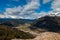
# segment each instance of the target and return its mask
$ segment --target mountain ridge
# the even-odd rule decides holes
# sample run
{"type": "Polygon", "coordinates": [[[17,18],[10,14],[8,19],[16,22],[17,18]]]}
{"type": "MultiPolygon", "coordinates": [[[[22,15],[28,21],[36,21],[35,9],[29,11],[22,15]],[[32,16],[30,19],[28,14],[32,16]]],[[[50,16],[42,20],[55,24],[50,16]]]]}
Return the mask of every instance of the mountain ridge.
{"type": "Polygon", "coordinates": [[[0,18],[0,25],[5,25],[3,24],[11,26],[17,26],[22,25],[26,23],[31,23],[35,20],[25,19],[8,19],[0,18]]]}
{"type": "Polygon", "coordinates": [[[60,32],[60,17],[52,16],[54,17],[50,16],[46,16],[42,17],[38,19],[34,22],[33,21],[31,28],[30,26],[31,30],[41,29],[44,29],[44,31],[56,32],[60,32]],[[33,23],[34,23],[34,24],[33,25],[33,23]]]}

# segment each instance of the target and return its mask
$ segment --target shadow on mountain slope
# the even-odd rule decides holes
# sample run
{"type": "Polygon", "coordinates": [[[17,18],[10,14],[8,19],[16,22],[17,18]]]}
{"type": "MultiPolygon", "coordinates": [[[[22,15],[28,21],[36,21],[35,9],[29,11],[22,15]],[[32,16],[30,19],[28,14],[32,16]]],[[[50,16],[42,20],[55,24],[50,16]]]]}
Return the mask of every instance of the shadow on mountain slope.
{"type": "Polygon", "coordinates": [[[60,17],[58,17],[54,16],[56,17],[46,16],[41,18],[40,18],[34,22],[33,22],[31,27],[29,28],[32,30],[40,29],[44,29],[44,31],[55,32],[60,32],[60,17]]]}
{"type": "Polygon", "coordinates": [[[6,19],[0,18],[0,25],[6,25],[10,27],[18,27],[16,26],[24,25],[26,23],[30,23],[34,21],[35,20],[23,19],[6,19]]]}

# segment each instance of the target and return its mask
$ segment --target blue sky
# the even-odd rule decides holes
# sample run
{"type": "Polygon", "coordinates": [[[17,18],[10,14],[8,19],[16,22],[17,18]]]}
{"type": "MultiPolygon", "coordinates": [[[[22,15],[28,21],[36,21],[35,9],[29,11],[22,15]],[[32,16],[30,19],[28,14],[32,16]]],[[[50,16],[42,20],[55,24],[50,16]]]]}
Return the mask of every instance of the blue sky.
{"type": "Polygon", "coordinates": [[[54,0],[0,0],[0,10],[1,14],[0,12],[0,18],[21,18],[25,19],[23,18],[28,19],[36,19],[43,15],[44,17],[44,15],[49,13],[50,11],[54,10],[60,6],[59,4],[60,4],[60,2],[59,2],[60,0],[56,0],[58,1],[54,0]],[[57,3],[57,4],[56,5],[56,3],[57,3]],[[55,8],[55,6],[56,6],[56,7],[55,8]]]}
{"type": "Polygon", "coordinates": [[[22,0],[20,0],[17,2],[13,0],[5,0],[7,1],[3,0],[0,0],[0,11],[3,12],[5,11],[5,8],[11,8],[15,6],[20,6],[18,5],[22,6],[26,4],[28,3],[24,0],[20,1],[22,0]]]}
{"type": "MultiPolygon", "coordinates": [[[[19,1],[12,0],[5,0],[7,1],[3,0],[0,0],[0,12],[5,12],[6,7],[7,8],[11,8],[15,6],[20,6],[18,5],[23,6],[27,4],[27,0],[17,0],[19,1]]],[[[51,5],[53,1],[54,0],[50,0],[52,1],[45,3],[47,4],[43,4],[43,0],[40,0],[41,7],[35,10],[38,12],[43,11],[47,12],[51,10],[52,10],[51,5]]]]}

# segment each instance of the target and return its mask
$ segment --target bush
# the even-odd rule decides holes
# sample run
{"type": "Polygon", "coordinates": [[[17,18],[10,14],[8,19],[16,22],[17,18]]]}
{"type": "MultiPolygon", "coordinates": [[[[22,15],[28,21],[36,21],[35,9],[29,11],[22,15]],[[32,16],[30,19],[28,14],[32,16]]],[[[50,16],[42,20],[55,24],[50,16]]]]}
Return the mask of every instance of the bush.
{"type": "Polygon", "coordinates": [[[5,25],[0,25],[0,40],[10,40],[15,38],[24,39],[31,39],[35,37],[31,34],[29,33],[26,33],[22,31],[15,29],[13,29],[5,25]]]}

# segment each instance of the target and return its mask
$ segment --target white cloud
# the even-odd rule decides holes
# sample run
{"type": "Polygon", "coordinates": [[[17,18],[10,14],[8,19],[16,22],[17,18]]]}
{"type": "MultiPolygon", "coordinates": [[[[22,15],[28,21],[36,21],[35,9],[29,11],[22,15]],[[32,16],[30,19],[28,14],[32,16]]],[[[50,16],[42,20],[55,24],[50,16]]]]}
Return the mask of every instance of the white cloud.
{"type": "Polygon", "coordinates": [[[42,11],[43,12],[39,13],[39,16],[42,17],[48,15],[47,13],[42,11]]]}
{"type": "Polygon", "coordinates": [[[39,8],[40,4],[39,5],[39,0],[33,0],[35,1],[31,0],[31,2],[30,2],[26,5],[25,5],[23,10],[22,13],[24,13],[28,11],[32,11],[31,10],[33,11],[38,8],[39,8]]]}
{"type": "Polygon", "coordinates": [[[0,14],[0,18],[5,18],[7,17],[3,14],[0,14]]]}
{"type": "Polygon", "coordinates": [[[5,14],[7,18],[16,18],[19,19],[17,18],[28,19],[37,19],[46,15],[48,15],[44,12],[38,13],[34,11],[40,7],[40,5],[39,0],[31,0],[27,3],[29,4],[27,4],[22,7],[21,6],[10,8],[6,8],[6,12],[3,13],[5,14]]]}
{"type": "MultiPolygon", "coordinates": [[[[52,5],[53,11],[48,12],[48,14],[44,13],[46,12],[37,13],[34,11],[40,7],[40,5],[39,0],[29,0],[27,4],[22,7],[21,6],[10,8],[6,8],[6,12],[3,13],[6,15],[1,15],[0,17],[3,18],[6,18],[4,17],[8,18],[16,18],[29,19],[36,19],[46,15],[54,14],[57,15],[55,14],[60,13],[60,0],[54,0],[53,4],[52,5]],[[2,16],[3,16],[3,17],[2,17],[2,16]]],[[[43,2],[44,4],[50,1],[51,0],[43,0],[43,2]]]]}
{"type": "MultiPolygon", "coordinates": [[[[36,19],[37,16],[36,15],[37,15],[34,11],[35,10],[40,7],[39,0],[34,0],[35,1],[31,0],[31,2],[29,2],[27,5],[25,5],[23,11],[21,12],[22,13],[22,16],[25,16],[23,18],[25,18],[25,19],[36,19]]],[[[21,15],[21,14],[20,15],[21,15]]]]}
{"type": "MultiPolygon", "coordinates": [[[[29,0],[27,4],[22,7],[21,6],[10,8],[6,8],[6,12],[3,13],[5,14],[7,18],[16,18],[29,19],[36,19],[42,17],[46,15],[50,15],[51,16],[51,14],[55,14],[53,15],[52,16],[53,16],[57,14],[60,13],[60,0],[54,0],[53,4],[52,5],[53,11],[48,12],[48,14],[42,11],[41,13],[37,13],[34,11],[40,7],[40,5],[39,0],[29,0]]],[[[44,4],[50,1],[51,0],[43,0],[43,2],[44,4]]]]}
{"type": "Polygon", "coordinates": [[[53,5],[52,3],[52,8],[55,9],[60,8],[60,0],[54,0],[53,5]]]}
{"type": "Polygon", "coordinates": [[[47,15],[52,16],[60,16],[60,8],[56,8],[58,9],[55,9],[51,11],[49,11],[47,15]]]}
{"type": "Polygon", "coordinates": [[[8,17],[6,18],[21,18],[30,19],[34,19],[38,18],[38,15],[35,11],[36,9],[40,7],[39,0],[33,0],[35,1],[31,0],[31,1],[27,3],[29,4],[27,4],[22,7],[21,6],[10,8],[6,8],[6,12],[3,13],[8,17]]]}
{"type": "Polygon", "coordinates": [[[44,12],[39,13],[33,12],[30,13],[32,14],[25,14],[20,16],[24,19],[38,19],[38,18],[48,15],[44,12]]]}
{"type": "Polygon", "coordinates": [[[52,4],[52,8],[53,10],[48,13],[53,15],[50,15],[53,16],[55,15],[56,16],[60,16],[60,4],[60,0],[54,0],[52,4]],[[59,14],[59,15],[58,15],[58,14],[59,14]]]}
{"type": "Polygon", "coordinates": [[[43,0],[43,4],[44,4],[51,1],[52,0],[43,0]]]}
{"type": "Polygon", "coordinates": [[[6,8],[6,12],[5,13],[9,15],[15,15],[19,14],[22,10],[22,7],[18,6],[19,7],[10,8],[6,8]]]}

